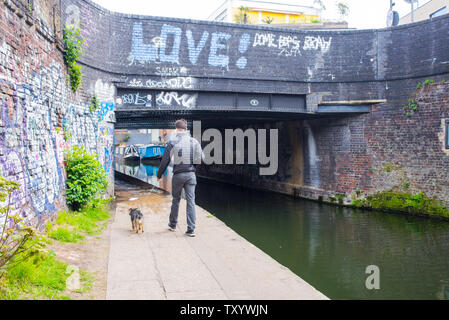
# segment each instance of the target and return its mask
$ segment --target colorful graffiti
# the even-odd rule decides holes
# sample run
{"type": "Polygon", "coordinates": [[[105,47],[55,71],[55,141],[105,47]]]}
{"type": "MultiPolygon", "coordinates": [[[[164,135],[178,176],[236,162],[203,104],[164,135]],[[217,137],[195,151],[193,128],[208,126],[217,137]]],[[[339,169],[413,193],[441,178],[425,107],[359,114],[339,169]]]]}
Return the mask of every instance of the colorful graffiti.
{"type": "Polygon", "coordinates": [[[109,174],[111,170],[112,164],[112,159],[111,154],[109,150],[110,149],[104,148],[104,169],[107,174],[109,174]]]}
{"type": "Polygon", "coordinates": [[[99,158],[104,166],[105,171],[108,175],[111,171],[113,158],[112,157],[114,144],[113,146],[114,132],[112,124],[109,127],[107,123],[101,123],[98,129],[98,139],[97,137],[98,149],[99,158]]]}
{"type": "Polygon", "coordinates": [[[98,113],[98,120],[100,121],[115,122],[114,115],[114,111],[115,107],[114,103],[110,102],[104,102],[100,103],[100,109],[98,113]]]}
{"type": "Polygon", "coordinates": [[[55,124],[52,120],[52,113],[62,105],[61,97],[55,96],[55,92],[63,92],[64,88],[61,69],[57,66],[52,66],[33,74],[29,85],[0,79],[0,85],[3,89],[8,88],[9,95],[3,95],[1,109],[3,130],[0,143],[2,150],[0,161],[2,168],[2,176],[18,182],[21,187],[14,195],[14,205],[18,208],[27,205],[39,214],[55,211],[55,199],[59,197],[62,188],[63,178],[63,172],[58,160],[55,131],[55,124]]]}
{"type": "Polygon", "coordinates": [[[99,115],[90,113],[88,106],[68,105],[67,100],[67,90],[63,76],[63,72],[59,66],[55,65],[43,69],[38,73],[34,73],[27,83],[18,83],[10,79],[0,79],[0,92],[5,93],[0,96],[0,176],[19,183],[20,189],[13,192],[14,209],[20,210],[23,216],[37,217],[39,222],[41,216],[56,212],[64,187],[64,151],[69,147],[75,145],[85,145],[90,152],[98,153],[97,146],[102,151],[99,160],[104,164],[106,172],[110,173],[112,165],[111,149],[113,145],[113,130],[109,129],[98,132],[98,120],[110,120],[114,118],[113,114],[114,108],[113,103],[102,103],[99,115]],[[97,142],[98,134],[101,138],[97,142]]]}

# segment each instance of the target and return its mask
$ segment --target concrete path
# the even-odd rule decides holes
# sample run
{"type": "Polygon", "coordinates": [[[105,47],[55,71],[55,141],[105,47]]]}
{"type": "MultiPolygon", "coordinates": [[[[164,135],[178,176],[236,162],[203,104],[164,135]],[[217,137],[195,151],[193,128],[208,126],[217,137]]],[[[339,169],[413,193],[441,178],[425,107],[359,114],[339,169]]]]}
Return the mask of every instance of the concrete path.
{"type": "Polygon", "coordinates": [[[107,299],[328,299],[324,295],[229,228],[225,224],[197,206],[197,235],[194,239],[183,235],[186,229],[185,212],[185,200],[181,202],[178,229],[174,232],[169,231],[167,226],[171,197],[167,195],[129,192],[122,194],[122,200],[117,203],[115,219],[112,224],[108,271],[107,292],[107,299]],[[128,211],[129,207],[140,207],[145,215],[145,231],[142,235],[132,232],[128,211]],[[125,200],[134,197],[139,199],[133,201],[125,200]]]}

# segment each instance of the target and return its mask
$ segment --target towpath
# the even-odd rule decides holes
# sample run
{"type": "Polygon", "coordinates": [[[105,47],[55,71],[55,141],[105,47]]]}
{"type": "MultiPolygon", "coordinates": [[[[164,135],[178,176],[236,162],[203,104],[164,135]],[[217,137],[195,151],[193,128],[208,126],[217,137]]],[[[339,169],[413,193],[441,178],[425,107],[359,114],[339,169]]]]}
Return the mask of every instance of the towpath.
{"type": "Polygon", "coordinates": [[[185,200],[181,201],[178,229],[171,233],[167,228],[167,224],[171,200],[170,195],[154,192],[123,183],[116,186],[116,213],[111,228],[107,283],[107,299],[280,299],[326,299],[328,298],[292,272],[240,236],[222,222],[201,208],[197,207],[197,235],[194,239],[183,235],[186,229],[185,212],[185,200]],[[139,207],[145,215],[145,233],[136,234],[132,231],[128,211],[129,207],[139,207]]]}

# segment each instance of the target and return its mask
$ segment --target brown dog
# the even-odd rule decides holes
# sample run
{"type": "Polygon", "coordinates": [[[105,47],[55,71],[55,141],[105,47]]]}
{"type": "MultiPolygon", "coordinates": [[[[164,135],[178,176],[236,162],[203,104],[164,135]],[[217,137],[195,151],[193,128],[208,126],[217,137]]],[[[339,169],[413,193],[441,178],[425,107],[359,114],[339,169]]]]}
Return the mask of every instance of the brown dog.
{"type": "Polygon", "coordinates": [[[130,208],[129,210],[129,214],[131,218],[132,225],[132,229],[136,231],[136,233],[140,232],[138,231],[141,230],[143,234],[144,230],[144,220],[143,215],[139,209],[137,208],[130,208]]]}

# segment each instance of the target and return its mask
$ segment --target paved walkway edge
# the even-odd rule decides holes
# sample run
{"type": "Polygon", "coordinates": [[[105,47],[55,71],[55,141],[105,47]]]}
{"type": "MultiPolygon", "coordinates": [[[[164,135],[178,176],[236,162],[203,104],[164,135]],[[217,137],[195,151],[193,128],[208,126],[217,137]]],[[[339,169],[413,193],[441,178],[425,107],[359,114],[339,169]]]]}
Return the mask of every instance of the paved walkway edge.
{"type": "Polygon", "coordinates": [[[138,201],[132,202],[126,201],[117,203],[115,218],[112,225],[108,272],[107,299],[195,299],[276,300],[280,299],[293,300],[311,300],[328,298],[281,264],[239,235],[214,216],[197,206],[197,235],[194,239],[184,235],[186,227],[185,216],[185,200],[181,202],[178,229],[174,232],[168,231],[167,224],[171,197],[166,196],[161,205],[156,208],[152,204],[151,195],[147,199],[141,196],[138,201]],[[145,233],[139,235],[132,232],[128,212],[130,206],[140,207],[145,216],[145,233]]]}

